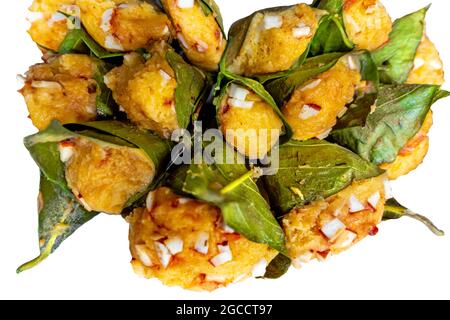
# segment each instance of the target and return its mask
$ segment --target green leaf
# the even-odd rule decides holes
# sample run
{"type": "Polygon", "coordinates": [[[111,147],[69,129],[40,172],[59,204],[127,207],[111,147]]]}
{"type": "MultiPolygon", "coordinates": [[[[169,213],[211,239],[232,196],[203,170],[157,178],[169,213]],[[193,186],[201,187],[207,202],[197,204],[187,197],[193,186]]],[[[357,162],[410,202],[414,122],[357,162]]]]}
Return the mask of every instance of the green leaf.
{"type": "Polygon", "coordinates": [[[226,36],[223,19],[221,14],[220,9],[216,2],[213,0],[199,0],[199,3],[205,15],[208,16],[211,14],[213,14],[218,24],[221,29],[224,36],[225,38],[226,36]]]}
{"type": "MultiPolygon", "coordinates": [[[[101,131],[95,131],[90,129],[80,130],[76,130],[75,128],[74,132],[76,132],[77,136],[81,136],[84,137],[89,138],[92,140],[96,140],[96,144],[97,143],[101,145],[110,145],[126,147],[131,148],[136,148],[136,146],[127,141],[124,140],[116,136],[108,135],[110,134],[99,132],[101,131]]],[[[66,128],[71,128],[72,126],[77,129],[77,126],[75,125],[66,125],[66,128]]]]}
{"type": "Polygon", "coordinates": [[[271,201],[272,207],[279,214],[287,213],[296,207],[305,205],[311,202],[329,197],[348,187],[353,182],[379,176],[383,171],[343,147],[323,141],[312,140],[303,142],[297,141],[292,141],[280,147],[279,152],[279,170],[274,176],[263,176],[266,189],[271,201]]]}
{"type": "Polygon", "coordinates": [[[60,159],[60,153],[58,147],[58,142],[70,139],[74,137],[74,133],[66,129],[57,121],[53,121],[47,129],[37,134],[24,138],[24,144],[30,153],[33,159],[39,167],[47,179],[61,188],[69,191],[65,177],[65,168],[60,159]]]}
{"type": "Polygon", "coordinates": [[[181,56],[172,50],[169,50],[165,57],[176,74],[177,85],[176,92],[176,111],[180,128],[187,128],[191,122],[192,117],[205,98],[206,92],[209,92],[207,75],[199,69],[186,63],[181,56]]]}
{"type": "Polygon", "coordinates": [[[350,39],[349,39],[344,26],[343,13],[343,7],[344,3],[343,0],[316,0],[310,5],[313,7],[318,9],[327,11],[330,15],[325,16],[322,21],[311,44],[309,56],[316,56],[327,53],[340,52],[347,52],[352,50],[354,46],[350,39]]]}
{"type": "Polygon", "coordinates": [[[332,14],[342,14],[343,7],[344,5],[344,1],[342,0],[315,0],[311,6],[323,10],[325,10],[332,14]]]}
{"type": "Polygon", "coordinates": [[[424,31],[426,13],[430,7],[427,7],[401,18],[395,21],[392,31],[389,36],[390,40],[386,45],[374,51],[373,55],[376,63],[380,69],[381,79],[383,83],[402,84],[406,82],[410,72],[414,65],[414,61],[418,47],[423,37],[424,31]]]}
{"type": "Polygon", "coordinates": [[[433,101],[432,104],[433,104],[439,100],[443,99],[450,96],[450,92],[445,90],[440,90],[435,96],[433,101]]]}
{"type": "Polygon", "coordinates": [[[185,181],[190,167],[189,165],[182,165],[177,167],[173,167],[168,174],[166,179],[164,181],[163,185],[169,188],[175,192],[177,194],[182,196],[187,195],[183,190],[185,181]]]}
{"type": "Polygon", "coordinates": [[[368,113],[367,119],[354,119],[353,123],[358,125],[350,127],[337,129],[331,133],[331,138],[338,143],[352,150],[358,154],[364,159],[377,165],[385,163],[392,163],[396,159],[399,152],[407,143],[411,138],[415,136],[420,129],[430,109],[433,102],[435,102],[437,97],[445,97],[446,94],[440,92],[439,86],[425,85],[384,85],[380,87],[379,97],[376,103],[376,107],[373,112],[369,111],[371,107],[366,107],[366,112],[353,113],[353,115],[365,117],[368,113]]]}
{"type": "MultiPolygon", "coordinates": [[[[253,172],[247,170],[244,164],[220,164],[216,161],[215,163],[210,165],[204,164],[190,166],[187,172],[185,182],[183,187],[183,191],[197,198],[208,202],[218,206],[221,210],[225,221],[229,226],[251,241],[266,244],[275,249],[281,252],[286,253],[284,232],[270,210],[270,207],[260,193],[256,184],[253,179],[253,172]]],[[[241,158],[233,151],[231,151],[235,158],[241,158]]]]}
{"type": "MultiPolygon", "coordinates": [[[[39,264],[47,258],[69,237],[78,229],[97,215],[97,213],[90,213],[83,208],[69,191],[55,183],[51,182],[44,174],[41,174],[40,193],[40,199],[43,205],[39,213],[39,232],[40,254],[38,257],[24,264],[17,269],[18,273],[31,269],[39,264]]],[[[60,159],[58,153],[52,161],[55,162],[60,159]]]]}
{"type": "Polygon", "coordinates": [[[265,279],[278,279],[280,278],[287,273],[291,265],[291,259],[286,256],[282,254],[280,254],[275,257],[275,259],[271,261],[269,265],[267,266],[265,275],[264,276],[265,279]]]}
{"type": "Polygon", "coordinates": [[[368,117],[371,111],[371,106],[374,105],[377,98],[377,94],[373,93],[360,96],[348,107],[348,110],[343,117],[339,119],[336,125],[333,129],[335,131],[352,127],[361,126],[365,126],[368,117]]]}
{"type": "Polygon", "coordinates": [[[438,236],[445,236],[445,232],[441,230],[437,227],[427,218],[419,214],[415,213],[403,206],[395,199],[391,199],[387,201],[385,206],[385,210],[383,218],[384,221],[400,219],[404,217],[408,217],[416,220],[420,222],[426,226],[431,232],[438,236]]]}
{"type": "Polygon", "coordinates": [[[317,56],[323,54],[337,52],[350,52],[354,47],[345,30],[343,19],[341,13],[326,15],[322,20],[310,46],[309,56],[317,56]]]}
{"type": "Polygon", "coordinates": [[[105,59],[118,57],[122,57],[124,53],[115,53],[109,52],[99,45],[86,31],[82,26],[80,29],[74,29],[69,32],[68,33],[59,48],[58,53],[62,54],[73,53],[89,53],[95,56],[100,59],[105,59]]]}
{"type": "Polygon", "coordinates": [[[96,105],[97,115],[102,119],[112,118],[114,116],[117,106],[112,96],[112,92],[106,85],[104,81],[104,76],[109,72],[111,68],[105,63],[99,60],[96,64],[96,69],[94,73],[94,77],[93,77],[100,89],[100,94],[96,98],[96,105]]]}
{"type": "Polygon", "coordinates": [[[344,54],[342,53],[333,53],[311,58],[310,58],[300,67],[294,70],[287,72],[281,77],[266,84],[266,88],[268,92],[274,99],[278,105],[283,105],[290,97],[296,88],[311,79],[332,68],[344,54]]]}

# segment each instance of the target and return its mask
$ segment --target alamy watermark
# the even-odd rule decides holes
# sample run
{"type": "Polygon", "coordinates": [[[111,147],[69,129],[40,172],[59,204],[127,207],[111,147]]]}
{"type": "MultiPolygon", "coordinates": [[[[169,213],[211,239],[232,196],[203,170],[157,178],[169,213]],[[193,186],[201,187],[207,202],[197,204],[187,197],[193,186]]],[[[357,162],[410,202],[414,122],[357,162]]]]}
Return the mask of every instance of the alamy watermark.
{"type": "Polygon", "coordinates": [[[279,169],[279,144],[280,130],[256,129],[247,129],[227,130],[225,136],[217,129],[210,129],[203,131],[202,121],[195,121],[193,134],[185,129],[179,129],[174,131],[171,136],[171,140],[177,144],[172,150],[171,158],[173,163],[177,165],[204,164],[210,165],[215,164],[248,164],[260,167],[262,170],[262,175],[273,175],[277,173],[279,169]],[[245,157],[236,150],[238,150],[248,155],[245,157]]]}

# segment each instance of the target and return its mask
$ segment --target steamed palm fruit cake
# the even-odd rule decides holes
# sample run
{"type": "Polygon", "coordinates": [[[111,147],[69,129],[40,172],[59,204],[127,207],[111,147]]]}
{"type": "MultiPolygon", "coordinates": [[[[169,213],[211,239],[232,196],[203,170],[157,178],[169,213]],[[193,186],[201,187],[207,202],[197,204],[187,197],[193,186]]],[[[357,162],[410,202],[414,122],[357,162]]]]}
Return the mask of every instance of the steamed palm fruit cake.
{"type": "MultiPolygon", "coordinates": [[[[429,139],[428,135],[433,123],[433,116],[430,110],[424,123],[419,131],[407,144],[400,152],[396,160],[392,163],[380,166],[387,171],[390,179],[394,180],[409,173],[414,170],[424,161],[429,149],[429,139]]],[[[435,46],[425,34],[418,48],[414,62],[414,67],[411,71],[408,78],[407,83],[412,84],[427,84],[442,85],[445,81],[444,76],[443,63],[435,46]]]]}
{"type": "Polygon", "coordinates": [[[47,258],[69,237],[98,214],[116,215],[128,224],[132,269],[142,278],[159,280],[162,284],[197,291],[212,291],[252,278],[278,279],[292,267],[299,268],[313,260],[324,261],[377,234],[381,222],[408,217],[420,221],[436,235],[444,235],[429,219],[403,206],[391,194],[389,182],[411,173],[425,160],[430,144],[429,133],[433,124],[432,104],[450,94],[441,88],[444,83],[444,65],[437,48],[426,33],[426,7],[393,21],[379,0],[316,0],[310,5],[301,3],[262,9],[242,18],[236,9],[235,21],[227,31],[218,5],[212,0],[33,0],[30,8],[28,32],[43,55],[42,62],[31,66],[24,76],[17,77],[25,83],[21,90],[32,122],[39,132],[25,138],[24,143],[40,171],[39,206],[39,256],[17,268],[19,273],[36,266],[47,258]]]}
{"type": "Polygon", "coordinates": [[[343,15],[345,28],[350,39],[358,49],[364,49],[372,51],[386,43],[389,39],[389,35],[392,29],[392,21],[384,6],[377,0],[344,0],[343,15]]]}
{"type": "Polygon", "coordinates": [[[248,76],[267,74],[288,70],[304,53],[316,32],[320,19],[324,15],[324,11],[312,8],[305,4],[300,4],[294,7],[275,12],[267,13],[258,13],[254,16],[239,53],[232,65],[228,68],[231,72],[248,76]]]}
{"type": "Polygon", "coordinates": [[[80,12],[79,8],[76,4],[76,0],[34,0],[30,8],[30,15],[29,19],[31,25],[28,31],[33,40],[44,49],[47,49],[57,51],[69,31],[75,27],[72,21],[68,20],[66,15],[78,17],[80,16],[80,12]]]}
{"type": "Polygon", "coordinates": [[[264,157],[278,141],[283,125],[279,117],[270,105],[255,93],[248,89],[237,84],[231,84],[222,101],[219,113],[219,117],[221,125],[220,129],[226,138],[227,142],[234,146],[239,152],[253,159],[259,159],[264,157]]]}
{"type": "Polygon", "coordinates": [[[283,218],[283,226],[287,236],[287,244],[294,266],[300,267],[302,263],[306,263],[314,259],[324,260],[330,255],[341,253],[366,237],[375,235],[378,231],[377,225],[382,221],[385,199],[385,175],[372,179],[355,182],[350,186],[337,194],[326,199],[314,202],[309,205],[293,210],[283,218]]]}
{"type": "Polygon", "coordinates": [[[70,54],[51,57],[47,62],[32,66],[26,74],[25,84],[21,92],[25,99],[34,126],[41,130],[45,129],[49,125],[52,120],[57,120],[63,123],[74,123],[90,121],[96,119],[96,98],[99,93],[99,89],[97,83],[93,78],[96,71],[98,61],[86,55],[70,54]]]}
{"type": "Polygon", "coordinates": [[[326,138],[337,121],[338,117],[345,113],[347,105],[353,101],[356,91],[361,84],[361,78],[358,61],[351,55],[346,55],[338,61],[336,65],[329,70],[296,89],[287,103],[282,107],[282,111],[288,122],[293,127],[295,140],[308,140],[312,138],[317,138],[322,139],[326,138]]]}
{"type": "Polygon", "coordinates": [[[154,44],[149,52],[150,58],[147,60],[138,53],[130,53],[125,56],[123,65],[114,69],[105,76],[105,83],[112,90],[114,99],[123,109],[131,121],[141,128],[153,130],[157,132],[164,137],[169,137],[174,130],[179,128],[175,104],[175,94],[177,83],[174,72],[166,59],[166,55],[168,48],[166,44],[162,42],[154,44]]]}
{"type": "Polygon", "coordinates": [[[81,21],[88,32],[100,45],[109,50],[116,51],[130,51],[139,49],[145,47],[151,43],[158,40],[169,39],[171,35],[171,25],[168,17],[155,6],[146,1],[136,0],[77,0],[76,2],[81,11],[81,21]]]}
{"type": "Polygon", "coordinates": [[[263,276],[268,263],[277,255],[276,251],[263,244],[254,243],[246,239],[228,227],[223,223],[219,209],[204,202],[180,197],[167,188],[161,188],[149,194],[146,208],[136,209],[128,219],[130,226],[130,245],[133,258],[132,264],[136,273],[147,278],[157,278],[166,285],[177,286],[193,290],[206,290],[211,291],[229,284],[240,281],[252,276],[263,276]]]}
{"type": "Polygon", "coordinates": [[[226,46],[226,40],[223,35],[221,28],[217,22],[214,13],[205,14],[200,4],[200,0],[163,0],[162,3],[173,24],[176,36],[183,50],[190,61],[195,65],[206,70],[214,71],[218,69],[218,65],[226,46]]]}
{"type": "Polygon", "coordinates": [[[82,138],[71,141],[64,141],[59,144],[62,157],[66,165],[66,179],[69,187],[77,198],[88,211],[102,212],[110,214],[120,214],[128,200],[134,195],[145,190],[151,183],[155,175],[154,164],[141,149],[103,145],[87,139],[82,138]]]}

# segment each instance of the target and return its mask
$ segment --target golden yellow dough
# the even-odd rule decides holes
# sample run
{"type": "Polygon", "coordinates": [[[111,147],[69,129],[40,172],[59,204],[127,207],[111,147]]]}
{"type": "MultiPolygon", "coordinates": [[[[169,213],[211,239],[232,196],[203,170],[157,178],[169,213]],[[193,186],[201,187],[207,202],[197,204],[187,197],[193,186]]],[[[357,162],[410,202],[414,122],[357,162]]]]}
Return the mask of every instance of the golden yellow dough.
{"type": "Polygon", "coordinates": [[[445,82],[444,75],[443,63],[438,51],[434,44],[430,40],[426,35],[424,37],[418,48],[416,55],[413,69],[410,73],[409,77],[407,81],[408,84],[426,84],[441,85],[445,82]]]}
{"type": "Polygon", "coordinates": [[[294,265],[300,267],[302,263],[306,263],[314,259],[324,260],[331,254],[337,254],[346,250],[369,235],[375,235],[378,231],[377,226],[382,220],[384,210],[385,198],[384,184],[386,177],[382,176],[368,180],[355,182],[350,186],[337,194],[324,200],[315,202],[302,208],[294,209],[283,220],[283,225],[287,238],[287,246],[294,265]],[[322,230],[330,221],[339,220],[344,226],[330,238],[326,236],[322,230]],[[350,213],[350,200],[353,195],[366,208],[360,212],[350,213]],[[371,201],[374,206],[370,205],[371,201]]]}
{"type": "Polygon", "coordinates": [[[128,219],[130,226],[130,246],[133,259],[131,264],[138,275],[148,278],[157,278],[167,286],[178,286],[192,290],[204,290],[211,291],[237,281],[243,280],[251,275],[254,267],[262,262],[268,263],[278,254],[274,250],[265,245],[253,243],[236,233],[231,233],[223,228],[219,209],[203,202],[181,198],[175,195],[170,189],[161,188],[153,192],[151,209],[136,209],[128,219]],[[173,255],[166,255],[169,259],[164,263],[155,247],[162,246],[175,239],[182,242],[182,248],[173,255]],[[220,253],[218,245],[229,246],[232,256],[231,260],[215,267],[211,262],[220,253]],[[197,244],[203,235],[203,243],[207,242],[206,250],[201,253],[197,250],[197,244]]]}
{"type": "Polygon", "coordinates": [[[105,80],[107,86],[112,90],[114,99],[124,110],[132,122],[145,129],[154,130],[164,137],[169,137],[174,130],[179,128],[175,106],[175,93],[177,85],[175,74],[165,58],[168,48],[164,43],[159,43],[154,45],[150,51],[151,58],[147,61],[140,55],[136,53],[131,53],[125,56],[124,64],[114,69],[106,75],[105,80]]]}
{"type": "MultiPolygon", "coordinates": [[[[428,152],[429,148],[429,139],[428,134],[433,123],[432,112],[430,111],[421,129],[407,144],[400,152],[396,160],[392,163],[380,166],[387,171],[390,180],[394,180],[411,172],[421,165],[428,152]]],[[[407,81],[408,84],[427,84],[442,85],[445,81],[444,76],[443,63],[435,46],[426,35],[422,41],[418,48],[415,59],[414,68],[411,72],[407,81]]]]}
{"type": "Polygon", "coordinates": [[[389,39],[389,35],[392,30],[392,21],[385,7],[377,0],[345,0],[343,12],[344,22],[347,33],[351,41],[356,45],[358,49],[365,49],[371,51],[385,44],[389,39]]]}
{"type": "Polygon", "coordinates": [[[167,13],[171,19],[182,48],[191,62],[197,66],[210,71],[214,71],[218,69],[218,65],[226,46],[226,41],[223,36],[222,32],[213,14],[206,16],[197,0],[192,8],[179,8],[177,4],[178,0],[163,0],[162,2],[167,13]]]}
{"type": "Polygon", "coordinates": [[[43,47],[50,50],[57,51],[68,32],[73,26],[71,22],[63,15],[57,12],[59,11],[75,16],[79,15],[79,9],[75,4],[77,0],[34,0],[30,8],[32,17],[30,18],[31,25],[28,31],[34,42],[43,47]]]}
{"type": "Polygon", "coordinates": [[[382,169],[386,170],[390,180],[394,180],[411,172],[420,166],[428,153],[429,147],[429,139],[428,134],[433,123],[432,111],[427,116],[425,122],[420,130],[406,145],[399,153],[399,154],[394,162],[389,164],[384,164],[380,166],[382,169]]]}
{"type": "MultiPolygon", "coordinates": [[[[128,200],[136,194],[145,190],[151,183],[155,175],[154,164],[142,150],[125,147],[121,147],[109,145],[101,145],[93,141],[86,139],[78,139],[73,142],[73,155],[68,161],[66,167],[66,178],[69,187],[75,195],[88,211],[104,212],[110,214],[120,214],[128,200]]],[[[68,142],[63,142],[66,147],[68,142]]]]}
{"type": "Polygon", "coordinates": [[[90,121],[96,119],[96,98],[100,90],[97,85],[97,83],[93,78],[97,68],[98,61],[86,55],[68,54],[55,57],[46,63],[38,64],[31,67],[27,73],[25,85],[21,92],[25,99],[33,124],[40,130],[44,129],[49,125],[52,120],[58,120],[62,123],[74,123],[90,121]]]}
{"type": "Polygon", "coordinates": [[[270,105],[253,92],[247,96],[247,101],[251,101],[254,105],[248,109],[236,107],[230,102],[228,94],[222,101],[219,117],[221,126],[220,128],[228,143],[232,145],[242,154],[252,159],[263,159],[277,142],[283,128],[283,124],[279,117],[270,105]]]}
{"type": "Polygon", "coordinates": [[[131,51],[146,47],[152,42],[170,38],[170,22],[167,16],[154,6],[144,1],[138,0],[76,0],[81,10],[81,21],[88,32],[99,44],[112,51],[131,51]]]}
{"type": "Polygon", "coordinates": [[[316,31],[321,17],[326,13],[321,10],[314,9],[305,4],[299,4],[292,8],[287,9],[277,13],[258,13],[254,16],[241,49],[235,60],[228,69],[232,72],[249,76],[274,73],[287,70],[295,63],[306,50],[316,31]],[[282,24],[280,28],[265,29],[265,16],[276,16],[281,18],[282,24]],[[295,30],[299,31],[302,35],[297,37],[293,34],[295,30]]]}
{"type": "Polygon", "coordinates": [[[357,63],[351,55],[342,57],[335,66],[326,72],[313,79],[301,87],[296,89],[288,102],[282,107],[282,111],[288,122],[293,128],[295,140],[306,140],[317,137],[324,138],[332,127],[336,124],[338,115],[344,111],[347,104],[353,101],[355,92],[361,83],[361,78],[359,68],[355,67],[357,63]],[[318,111],[316,115],[302,116],[304,108],[314,108],[318,111]]]}

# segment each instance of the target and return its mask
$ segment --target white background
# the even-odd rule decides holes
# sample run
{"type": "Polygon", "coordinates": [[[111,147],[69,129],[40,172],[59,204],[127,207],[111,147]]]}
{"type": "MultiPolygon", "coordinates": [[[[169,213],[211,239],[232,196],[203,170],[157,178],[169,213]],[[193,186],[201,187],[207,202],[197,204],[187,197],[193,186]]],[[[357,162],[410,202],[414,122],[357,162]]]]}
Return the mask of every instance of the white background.
{"type": "MultiPolygon", "coordinates": [[[[128,226],[120,217],[100,216],[82,228],[63,244],[57,252],[37,268],[19,275],[15,274],[16,267],[38,254],[36,200],[39,176],[38,170],[22,144],[23,137],[36,131],[27,118],[28,113],[22,98],[17,92],[16,74],[25,72],[30,64],[38,63],[41,55],[26,33],[25,12],[31,0],[11,1],[3,9],[0,24],[2,39],[0,54],[1,112],[0,135],[1,139],[0,192],[2,206],[0,211],[0,298],[127,299],[337,299],[450,298],[450,217],[449,171],[450,103],[448,99],[435,105],[435,124],[431,133],[432,143],[428,158],[418,170],[394,184],[395,196],[416,211],[426,214],[449,234],[446,238],[435,237],[420,224],[409,220],[396,221],[382,224],[378,236],[364,241],[351,250],[324,263],[312,263],[301,270],[291,270],[288,275],[277,281],[252,280],[210,293],[197,293],[162,286],[157,280],[141,280],[131,271],[127,237],[128,226]]],[[[428,16],[428,33],[437,44],[449,72],[450,60],[450,43],[448,39],[450,2],[446,0],[434,0],[428,16]]],[[[257,9],[279,5],[292,4],[295,0],[218,0],[227,25],[257,9]]],[[[431,0],[383,0],[394,19],[427,5],[431,0]]]]}

